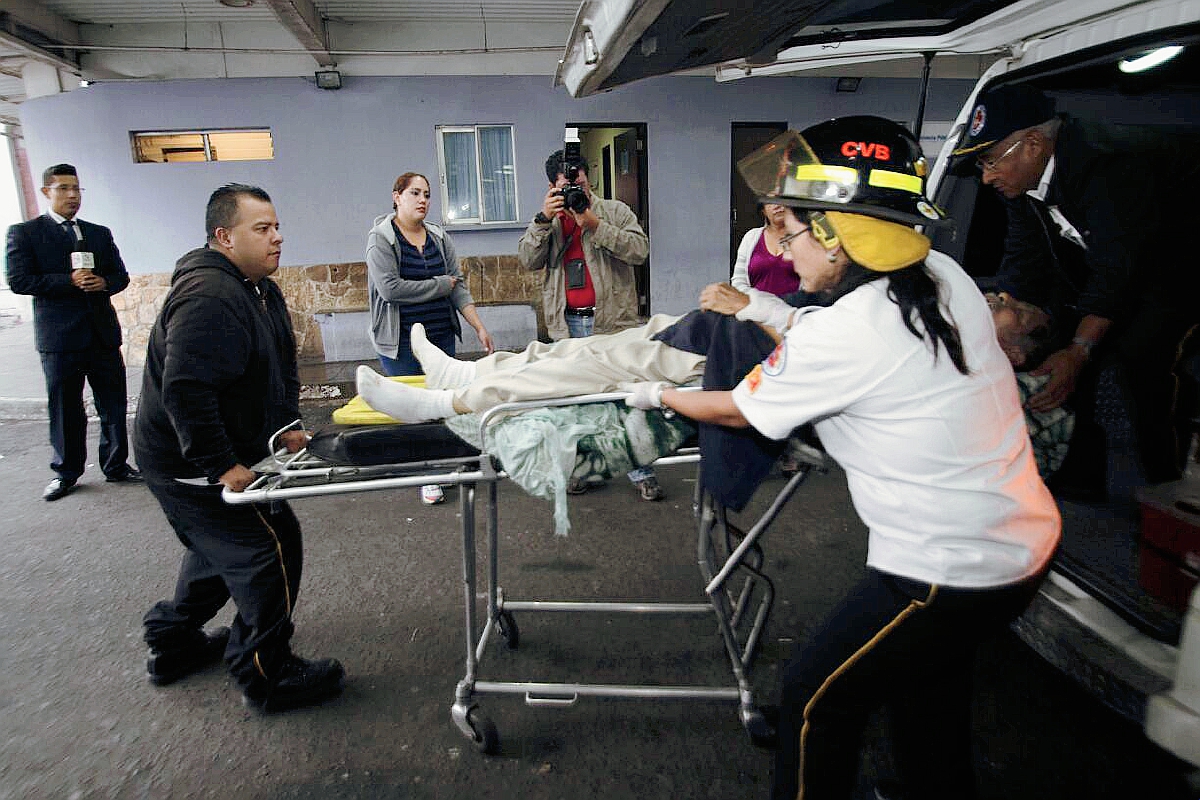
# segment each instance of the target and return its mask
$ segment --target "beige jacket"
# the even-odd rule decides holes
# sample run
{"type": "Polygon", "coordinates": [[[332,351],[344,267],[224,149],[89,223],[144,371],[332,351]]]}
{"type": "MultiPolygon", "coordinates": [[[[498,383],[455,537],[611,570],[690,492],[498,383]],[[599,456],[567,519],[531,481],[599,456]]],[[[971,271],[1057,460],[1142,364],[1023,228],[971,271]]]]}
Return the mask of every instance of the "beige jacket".
{"type": "MultiPolygon", "coordinates": [[[[601,199],[591,195],[593,208],[601,223],[596,230],[583,232],[582,243],[584,254],[596,293],[595,333],[613,333],[639,324],[634,267],[645,262],[648,256],[649,243],[632,210],[621,201],[601,199]]],[[[524,268],[544,271],[542,301],[547,328],[552,340],[569,339],[565,317],[566,293],[563,269],[563,256],[566,245],[558,218],[545,225],[532,221],[518,243],[518,259],[524,268]]]]}

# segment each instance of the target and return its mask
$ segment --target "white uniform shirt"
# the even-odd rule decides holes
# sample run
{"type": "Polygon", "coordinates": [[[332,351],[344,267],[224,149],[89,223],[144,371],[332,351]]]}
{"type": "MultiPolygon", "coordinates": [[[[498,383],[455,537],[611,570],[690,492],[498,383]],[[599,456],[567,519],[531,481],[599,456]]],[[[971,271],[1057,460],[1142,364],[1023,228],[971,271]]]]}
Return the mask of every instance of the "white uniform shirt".
{"type": "Polygon", "coordinates": [[[967,589],[1006,585],[1038,572],[1052,555],[1061,531],[1057,506],[1038,475],[1012,369],[999,346],[987,304],[970,278],[947,256],[932,251],[925,263],[940,285],[944,315],[958,326],[970,375],[959,373],[943,346],[935,358],[929,341],[916,338],[904,325],[897,305],[887,297],[887,278],[860,287],[827,308],[801,309],[778,349],[733,390],[734,402],[753,427],[773,439],[783,439],[798,425],[812,421],[826,451],[844,467],[856,510],[869,529],[868,567],[917,580],[967,589]]]}

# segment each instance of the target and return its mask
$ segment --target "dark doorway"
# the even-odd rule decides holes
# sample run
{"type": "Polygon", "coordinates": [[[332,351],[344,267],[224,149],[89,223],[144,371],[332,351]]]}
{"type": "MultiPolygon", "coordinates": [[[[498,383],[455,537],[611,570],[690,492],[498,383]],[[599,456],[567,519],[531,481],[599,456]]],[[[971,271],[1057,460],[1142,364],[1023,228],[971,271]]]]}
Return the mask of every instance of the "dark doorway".
{"type": "Polygon", "coordinates": [[[602,150],[602,166],[604,179],[603,196],[606,199],[612,199],[612,149],[611,145],[605,145],[602,150]]]}
{"type": "MultiPolygon", "coordinates": [[[[593,189],[599,196],[624,202],[631,208],[644,231],[649,235],[646,176],[647,150],[646,146],[647,132],[646,123],[580,123],[568,122],[567,126],[578,128],[582,153],[588,162],[593,182],[593,189]]],[[[648,260],[646,264],[635,267],[635,275],[639,316],[649,316],[651,305],[649,275],[650,265],[648,260]]]]}
{"type": "Polygon", "coordinates": [[[736,167],[738,160],[762,146],[787,129],[787,122],[733,122],[731,128],[731,161],[730,241],[728,269],[731,276],[738,247],[747,231],[764,223],[757,209],[757,200],[738,173],[736,167]]]}

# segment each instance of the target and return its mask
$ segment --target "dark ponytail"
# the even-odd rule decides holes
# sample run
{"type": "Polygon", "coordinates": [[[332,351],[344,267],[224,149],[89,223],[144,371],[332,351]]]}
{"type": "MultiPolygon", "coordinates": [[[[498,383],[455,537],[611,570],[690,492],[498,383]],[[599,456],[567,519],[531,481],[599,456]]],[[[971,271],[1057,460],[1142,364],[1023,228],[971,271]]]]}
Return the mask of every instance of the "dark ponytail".
{"type": "Polygon", "coordinates": [[[942,315],[938,286],[922,262],[888,274],[889,280],[888,296],[900,306],[900,313],[908,330],[920,339],[925,338],[918,330],[913,320],[914,312],[920,319],[926,332],[930,335],[930,339],[936,360],[940,343],[944,347],[958,371],[964,375],[970,374],[963,352],[961,339],[957,328],[942,315]]]}
{"type": "Polygon", "coordinates": [[[906,328],[919,339],[926,339],[914,323],[914,315],[919,317],[926,332],[930,335],[935,359],[938,355],[939,345],[944,346],[953,363],[960,373],[969,375],[970,371],[966,363],[958,329],[942,315],[937,284],[922,262],[888,273],[871,271],[851,261],[838,285],[832,289],[823,305],[828,305],[858,288],[881,278],[889,280],[888,297],[897,304],[906,328]]]}

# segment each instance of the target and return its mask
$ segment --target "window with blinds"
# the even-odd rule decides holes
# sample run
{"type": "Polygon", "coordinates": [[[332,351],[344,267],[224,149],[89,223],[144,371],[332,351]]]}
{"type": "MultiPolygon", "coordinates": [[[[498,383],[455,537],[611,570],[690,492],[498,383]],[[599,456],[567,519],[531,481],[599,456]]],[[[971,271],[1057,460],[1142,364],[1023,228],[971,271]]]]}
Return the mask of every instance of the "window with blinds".
{"type": "Polygon", "coordinates": [[[456,126],[436,126],[444,223],[451,224],[513,223],[518,220],[513,125],[460,125],[456,126]]]}
{"type": "Polygon", "coordinates": [[[256,129],[151,132],[131,132],[134,163],[162,163],[228,161],[273,160],[273,142],[270,128],[256,129]]]}

